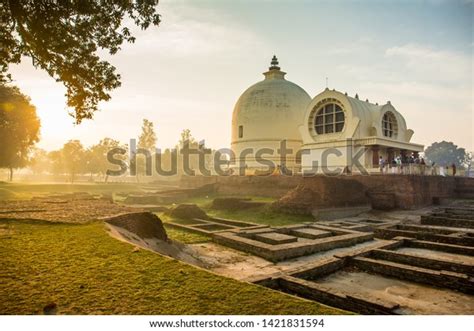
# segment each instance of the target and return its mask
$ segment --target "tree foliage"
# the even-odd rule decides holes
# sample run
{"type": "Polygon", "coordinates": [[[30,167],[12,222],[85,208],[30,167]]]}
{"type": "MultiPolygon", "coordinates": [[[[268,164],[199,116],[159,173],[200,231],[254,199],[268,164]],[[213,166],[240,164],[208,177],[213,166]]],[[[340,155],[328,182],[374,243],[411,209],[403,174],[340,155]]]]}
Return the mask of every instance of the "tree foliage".
{"type": "MultiPolygon", "coordinates": [[[[154,130],[154,126],[152,122],[146,119],[143,119],[142,131],[139,137],[137,147],[140,149],[144,149],[149,152],[150,156],[155,152],[157,139],[156,134],[154,130]]],[[[149,165],[150,160],[147,161],[145,156],[141,153],[134,153],[129,161],[131,169],[136,169],[136,178],[139,182],[139,175],[145,175],[147,172],[147,163],[149,165]]]]}
{"type": "Polygon", "coordinates": [[[48,153],[48,158],[50,162],[50,167],[49,171],[54,174],[56,175],[60,175],[64,173],[64,168],[61,150],[56,150],[48,153]]]}
{"type": "Polygon", "coordinates": [[[97,174],[105,176],[105,182],[107,179],[106,172],[111,166],[107,159],[107,153],[111,150],[115,148],[120,146],[119,141],[109,138],[104,138],[97,144],[92,146],[86,151],[87,167],[87,171],[91,174],[97,174]]]}
{"type": "Polygon", "coordinates": [[[33,173],[36,174],[42,174],[46,173],[51,170],[51,161],[46,150],[39,148],[34,148],[30,162],[29,166],[33,173]]]}
{"type": "Polygon", "coordinates": [[[85,159],[85,151],[83,146],[79,140],[69,140],[63,147],[60,154],[62,164],[64,168],[65,172],[69,174],[71,182],[73,182],[77,174],[85,173],[87,169],[87,163],[83,162],[85,159]]]}
{"type": "Polygon", "coordinates": [[[434,162],[438,165],[444,166],[448,166],[454,163],[458,167],[463,167],[467,165],[469,157],[469,155],[464,148],[460,148],[456,145],[451,142],[442,141],[440,142],[435,142],[425,149],[424,154],[430,163],[434,162]]]}
{"type": "Polygon", "coordinates": [[[196,141],[194,137],[192,135],[190,129],[183,129],[180,135],[180,139],[178,144],[178,148],[182,148],[182,147],[185,143],[189,143],[191,145],[195,143],[196,141]]]}
{"type": "Polygon", "coordinates": [[[150,152],[154,152],[154,150],[156,147],[156,140],[157,142],[156,134],[154,130],[154,126],[152,122],[146,119],[143,119],[142,132],[139,138],[138,145],[139,148],[142,148],[150,150],[150,152]]]}
{"type": "Polygon", "coordinates": [[[25,167],[28,162],[30,153],[34,145],[39,139],[40,121],[36,113],[36,109],[31,103],[29,98],[20,92],[17,87],[11,87],[0,83],[0,140],[1,144],[0,153],[0,168],[6,168],[10,169],[10,180],[12,179],[13,169],[25,167]]]}
{"type": "Polygon", "coordinates": [[[124,42],[134,43],[135,38],[125,24],[134,24],[145,30],[151,25],[158,25],[161,17],[156,12],[157,0],[132,1],[128,0],[110,1],[66,0],[62,1],[40,0],[32,0],[16,1],[8,0],[0,2],[0,82],[5,82],[11,79],[8,69],[11,63],[20,63],[22,56],[31,57],[33,66],[44,70],[57,81],[62,82],[66,88],[67,105],[75,110],[71,114],[79,124],[85,118],[91,119],[98,108],[98,102],[110,100],[109,91],[120,86],[120,76],[109,62],[100,59],[98,53],[102,48],[112,54],[117,53],[124,42]]]}

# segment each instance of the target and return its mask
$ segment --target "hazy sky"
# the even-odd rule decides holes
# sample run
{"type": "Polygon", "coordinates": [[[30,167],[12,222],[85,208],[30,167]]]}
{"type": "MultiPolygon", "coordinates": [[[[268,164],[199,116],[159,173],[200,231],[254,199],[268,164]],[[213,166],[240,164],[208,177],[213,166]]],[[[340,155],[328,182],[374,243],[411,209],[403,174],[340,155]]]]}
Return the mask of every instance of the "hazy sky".
{"type": "Polygon", "coordinates": [[[135,44],[125,45],[120,53],[108,58],[122,76],[122,87],[112,92],[112,100],[101,105],[101,112],[76,127],[65,106],[64,88],[45,73],[32,67],[28,58],[20,65],[11,67],[15,82],[37,107],[42,124],[40,148],[56,149],[69,139],[79,139],[88,146],[107,136],[126,142],[139,135],[143,117],[153,121],[157,130],[159,148],[174,146],[183,128],[189,128],[194,136],[214,148],[228,147],[230,143],[230,130],[232,110],[240,94],[249,86],[262,79],[273,54],[278,56],[282,70],[288,73],[286,78],[298,84],[313,97],[325,88],[325,79],[329,76],[329,87],[375,102],[384,103],[388,100],[405,116],[408,127],[415,131],[412,141],[427,145],[435,141],[448,140],[474,151],[473,132],[473,1],[467,1],[264,1],[198,0],[182,1],[162,0],[158,6],[162,19],[161,25],[143,32],[137,31],[135,44]]]}

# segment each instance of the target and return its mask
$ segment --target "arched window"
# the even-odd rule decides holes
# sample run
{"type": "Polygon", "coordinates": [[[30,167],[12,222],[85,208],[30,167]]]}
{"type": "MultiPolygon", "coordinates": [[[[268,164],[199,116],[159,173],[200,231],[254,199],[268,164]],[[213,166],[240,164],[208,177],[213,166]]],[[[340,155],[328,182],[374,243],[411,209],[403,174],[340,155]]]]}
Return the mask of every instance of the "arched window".
{"type": "Polygon", "coordinates": [[[397,131],[397,122],[395,117],[393,113],[391,112],[387,112],[383,115],[382,122],[382,131],[384,136],[387,137],[392,138],[396,137],[397,131]]]}
{"type": "Polygon", "coordinates": [[[315,122],[315,129],[318,134],[324,134],[340,132],[344,129],[345,117],[344,112],[340,106],[334,103],[330,103],[323,106],[319,109],[316,115],[315,122]]]}

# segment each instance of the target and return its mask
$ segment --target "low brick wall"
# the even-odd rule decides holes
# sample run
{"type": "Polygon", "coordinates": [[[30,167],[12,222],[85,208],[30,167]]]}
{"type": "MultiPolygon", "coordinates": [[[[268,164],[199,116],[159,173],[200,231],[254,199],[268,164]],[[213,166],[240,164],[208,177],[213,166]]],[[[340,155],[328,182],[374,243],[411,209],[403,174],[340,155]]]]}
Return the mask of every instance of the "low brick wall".
{"type": "Polygon", "coordinates": [[[395,201],[395,208],[408,209],[432,204],[434,198],[452,198],[456,197],[455,189],[456,187],[456,182],[454,177],[429,176],[405,175],[372,175],[370,176],[352,176],[358,181],[365,185],[369,192],[377,193],[378,192],[385,192],[393,194],[395,201]]]}
{"type": "Polygon", "coordinates": [[[430,176],[408,175],[372,175],[366,176],[355,175],[351,176],[328,177],[324,176],[305,177],[297,176],[290,177],[280,176],[244,176],[182,177],[181,186],[187,188],[196,187],[208,184],[213,184],[217,192],[224,195],[231,195],[250,196],[255,195],[286,199],[286,203],[291,204],[291,208],[296,208],[299,204],[303,210],[315,208],[327,208],[360,205],[372,203],[373,207],[384,206],[390,208],[411,209],[432,204],[434,198],[454,198],[458,196],[457,187],[474,187],[474,178],[430,176]],[[294,197],[288,197],[292,190],[299,190],[301,194],[294,194],[294,197]],[[393,197],[393,203],[387,203],[387,197],[393,197]]]}
{"type": "Polygon", "coordinates": [[[474,178],[458,177],[454,180],[456,180],[456,192],[459,197],[466,198],[474,199],[474,178]]]}
{"type": "Polygon", "coordinates": [[[199,176],[193,177],[183,177],[179,186],[186,188],[192,188],[208,184],[215,184],[215,188],[217,192],[224,195],[257,196],[262,196],[278,198],[286,194],[289,190],[294,188],[303,182],[304,178],[300,176],[287,177],[283,176],[213,176],[209,177],[199,176]]]}

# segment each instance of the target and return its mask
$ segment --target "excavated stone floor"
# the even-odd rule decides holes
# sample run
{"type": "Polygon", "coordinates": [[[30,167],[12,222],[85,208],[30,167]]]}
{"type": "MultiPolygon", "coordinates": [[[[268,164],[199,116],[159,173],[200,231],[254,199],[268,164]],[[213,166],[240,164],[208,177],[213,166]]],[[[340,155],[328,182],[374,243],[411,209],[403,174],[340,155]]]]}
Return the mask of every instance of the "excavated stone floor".
{"type": "Polygon", "coordinates": [[[474,215],[469,207],[457,202],[448,207],[429,207],[412,211],[366,212],[356,217],[347,217],[330,221],[323,221],[280,227],[268,227],[249,222],[208,217],[184,219],[175,222],[175,227],[207,235],[213,241],[205,243],[172,247],[158,247],[156,243],[133,243],[226,276],[258,284],[361,314],[472,314],[474,309],[474,230],[469,222],[474,222],[474,215]],[[438,219],[446,219],[446,225],[438,219]]]}
{"type": "Polygon", "coordinates": [[[374,239],[379,245],[368,246],[362,250],[356,251],[351,249],[333,254],[326,252],[326,259],[318,258],[317,254],[306,264],[254,280],[255,283],[361,314],[472,314],[474,309],[474,236],[472,228],[465,225],[474,220],[471,210],[461,206],[442,209],[451,215],[462,215],[463,223],[459,224],[452,221],[456,217],[449,217],[448,227],[438,221],[430,225],[431,215],[440,213],[440,208],[432,208],[416,211],[410,217],[404,217],[403,213],[378,214],[378,222],[368,222],[366,216],[358,219],[346,219],[333,221],[329,226],[370,231],[368,225],[373,223],[374,239]]]}
{"type": "Polygon", "coordinates": [[[378,302],[383,302],[387,305],[399,306],[393,312],[397,314],[472,314],[474,307],[474,296],[457,292],[452,290],[442,289],[414,282],[358,271],[340,271],[315,281],[319,286],[327,288],[331,291],[349,293],[354,296],[367,298],[371,301],[378,302]]]}
{"type": "Polygon", "coordinates": [[[220,251],[221,259],[231,247],[240,259],[234,263],[232,259],[215,264],[209,269],[218,273],[248,281],[351,311],[364,314],[472,314],[474,310],[474,259],[473,228],[464,226],[471,215],[466,214],[462,206],[449,208],[450,215],[462,213],[463,220],[462,227],[450,221],[449,226],[422,224],[425,217],[439,212],[439,208],[426,208],[414,211],[370,212],[356,217],[277,228],[264,228],[213,233],[213,238],[216,243],[201,245],[202,252],[220,251]],[[346,245],[313,251],[301,249],[304,254],[279,255],[279,250],[290,251],[296,246],[302,247],[311,243],[329,241],[349,233],[370,235],[359,242],[350,242],[346,245]],[[242,258],[242,252],[251,254],[242,258]]]}

